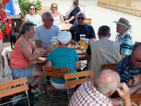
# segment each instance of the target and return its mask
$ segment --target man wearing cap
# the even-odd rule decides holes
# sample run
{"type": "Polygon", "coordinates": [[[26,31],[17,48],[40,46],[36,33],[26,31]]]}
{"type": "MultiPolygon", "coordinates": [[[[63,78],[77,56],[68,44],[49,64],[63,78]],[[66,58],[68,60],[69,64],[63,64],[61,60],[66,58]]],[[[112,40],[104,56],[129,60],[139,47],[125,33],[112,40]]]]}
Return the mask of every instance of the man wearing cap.
{"type": "Polygon", "coordinates": [[[57,36],[60,31],[59,27],[55,25],[53,25],[53,17],[51,13],[49,12],[44,12],[42,15],[42,19],[44,24],[36,28],[35,35],[35,41],[36,47],[50,47],[48,46],[52,43],[51,42],[52,37],[53,37],[57,36]]]}
{"type": "Polygon", "coordinates": [[[119,21],[115,21],[113,22],[117,24],[116,31],[118,34],[116,37],[116,40],[114,40],[120,44],[120,48],[121,58],[123,58],[127,55],[130,55],[132,50],[133,42],[132,38],[128,32],[129,29],[130,31],[131,26],[128,20],[124,18],[120,18],[119,21]]]}
{"type": "MultiPolygon", "coordinates": [[[[60,67],[71,68],[71,73],[77,72],[76,71],[78,68],[79,70],[79,59],[77,54],[75,50],[76,49],[69,48],[67,47],[72,37],[71,38],[71,33],[66,31],[61,31],[63,32],[60,32],[58,36],[58,40],[60,45],[61,46],[57,48],[52,50],[49,54],[48,57],[48,61],[46,65],[50,67],[60,67]]],[[[57,89],[64,89],[66,88],[64,84],[65,81],[63,77],[52,77],[51,80],[52,87],[53,86],[57,89]]]]}
{"type": "Polygon", "coordinates": [[[71,31],[73,41],[76,42],[80,41],[80,34],[85,34],[85,38],[91,39],[92,40],[96,38],[95,36],[95,32],[92,26],[88,24],[85,23],[85,18],[86,18],[84,13],[83,12],[79,12],[76,17],[76,20],[77,24],[73,25],[70,29],[70,33],[71,31]]]}

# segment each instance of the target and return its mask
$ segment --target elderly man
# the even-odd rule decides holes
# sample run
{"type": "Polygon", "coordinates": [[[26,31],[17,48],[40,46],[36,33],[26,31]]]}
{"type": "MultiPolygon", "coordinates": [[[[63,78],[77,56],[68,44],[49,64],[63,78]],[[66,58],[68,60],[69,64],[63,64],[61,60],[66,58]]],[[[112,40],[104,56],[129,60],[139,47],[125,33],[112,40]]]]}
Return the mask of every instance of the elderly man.
{"type": "Polygon", "coordinates": [[[93,41],[88,48],[86,52],[88,55],[90,59],[90,62],[88,62],[89,64],[88,69],[94,70],[95,76],[97,76],[97,74],[101,71],[101,67],[103,64],[110,63],[115,63],[119,62],[120,58],[120,45],[110,40],[107,39],[111,36],[110,29],[108,26],[104,25],[100,27],[99,26],[98,32],[98,36],[100,40],[96,41],[93,41]]]}
{"type": "Polygon", "coordinates": [[[35,41],[36,47],[49,47],[47,46],[51,44],[51,41],[52,37],[57,36],[60,31],[59,27],[54,25],[53,24],[53,17],[51,13],[49,12],[44,12],[42,16],[42,20],[44,24],[36,28],[35,37],[35,41]]]}
{"type": "Polygon", "coordinates": [[[95,34],[94,30],[92,26],[88,24],[85,24],[85,18],[86,18],[84,13],[80,12],[79,12],[76,17],[77,24],[73,25],[70,29],[70,31],[72,35],[72,39],[77,42],[80,41],[80,34],[85,34],[86,35],[85,38],[92,39],[96,38],[95,35],[95,34]]]}
{"type": "Polygon", "coordinates": [[[116,70],[119,74],[121,79],[121,82],[123,82],[127,84],[130,88],[130,94],[137,93],[141,93],[141,43],[136,43],[133,47],[131,55],[126,57],[118,63],[117,68],[116,66],[116,70]]]}
{"type": "Polygon", "coordinates": [[[117,90],[119,94],[124,101],[125,102],[125,106],[131,106],[130,96],[129,89],[126,85],[127,84],[121,83],[120,85],[120,78],[117,72],[110,70],[104,70],[99,74],[95,80],[94,84],[91,82],[86,82],[80,86],[70,99],[69,106],[113,106],[112,102],[108,97],[112,94],[117,90]],[[122,89],[121,91],[118,87],[121,87],[122,89]]]}
{"type": "Polygon", "coordinates": [[[116,37],[116,40],[115,41],[120,44],[121,56],[123,58],[126,56],[130,55],[132,50],[133,42],[132,37],[128,32],[129,29],[130,31],[131,27],[130,22],[126,19],[121,17],[118,21],[113,21],[117,24],[116,31],[118,33],[116,37]]]}

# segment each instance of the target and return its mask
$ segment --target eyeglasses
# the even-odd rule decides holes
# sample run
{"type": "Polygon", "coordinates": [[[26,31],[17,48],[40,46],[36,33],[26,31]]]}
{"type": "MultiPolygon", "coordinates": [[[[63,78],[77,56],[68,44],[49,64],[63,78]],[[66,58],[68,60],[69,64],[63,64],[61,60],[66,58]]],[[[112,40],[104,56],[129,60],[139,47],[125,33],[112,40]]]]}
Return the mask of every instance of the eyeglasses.
{"type": "Polygon", "coordinates": [[[51,7],[54,8],[58,8],[56,7],[51,7]]]}
{"type": "Polygon", "coordinates": [[[81,20],[79,19],[84,20],[84,17],[79,17],[76,19],[81,20]]]}
{"type": "Polygon", "coordinates": [[[52,22],[55,20],[53,19],[46,19],[52,22]]]}
{"type": "Polygon", "coordinates": [[[28,8],[31,10],[35,10],[35,8],[28,8]]]}

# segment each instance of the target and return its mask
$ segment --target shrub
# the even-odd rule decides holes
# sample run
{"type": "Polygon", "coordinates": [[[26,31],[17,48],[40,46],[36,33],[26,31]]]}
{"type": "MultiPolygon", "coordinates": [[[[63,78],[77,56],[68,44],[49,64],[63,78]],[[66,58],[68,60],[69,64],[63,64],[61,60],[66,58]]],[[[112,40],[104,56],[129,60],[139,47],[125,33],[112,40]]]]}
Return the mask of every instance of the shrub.
{"type": "Polygon", "coordinates": [[[23,18],[28,12],[28,7],[30,4],[34,4],[36,7],[36,12],[41,9],[42,5],[40,0],[37,0],[37,2],[28,0],[18,0],[19,5],[21,10],[22,16],[23,18]]]}

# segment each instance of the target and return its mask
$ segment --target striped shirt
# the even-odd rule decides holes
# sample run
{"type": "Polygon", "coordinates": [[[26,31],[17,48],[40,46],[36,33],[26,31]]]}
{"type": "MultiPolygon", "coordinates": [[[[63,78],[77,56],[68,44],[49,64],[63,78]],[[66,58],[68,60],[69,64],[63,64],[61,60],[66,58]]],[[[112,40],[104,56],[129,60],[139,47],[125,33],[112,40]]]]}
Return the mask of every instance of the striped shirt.
{"type": "Polygon", "coordinates": [[[113,106],[111,100],[102,94],[98,91],[96,89],[93,84],[93,82],[89,82],[91,81],[87,82],[86,82],[80,86],[77,90],[73,95],[70,100],[69,105],[70,106],[113,106]]]}
{"type": "Polygon", "coordinates": [[[116,70],[119,74],[120,75],[121,81],[122,82],[126,83],[129,87],[132,87],[136,85],[139,81],[140,79],[141,81],[141,68],[134,67],[131,60],[131,56],[128,56],[126,57],[118,63],[117,68],[116,66],[116,70]]]}
{"type": "Polygon", "coordinates": [[[120,48],[121,54],[123,54],[130,55],[132,50],[133,42],[132,37],[127,33],[129,32],[125,32],[121,37],[118,35],[116,36],[116,40],[115,41],[120,44],[120,48]]]}

